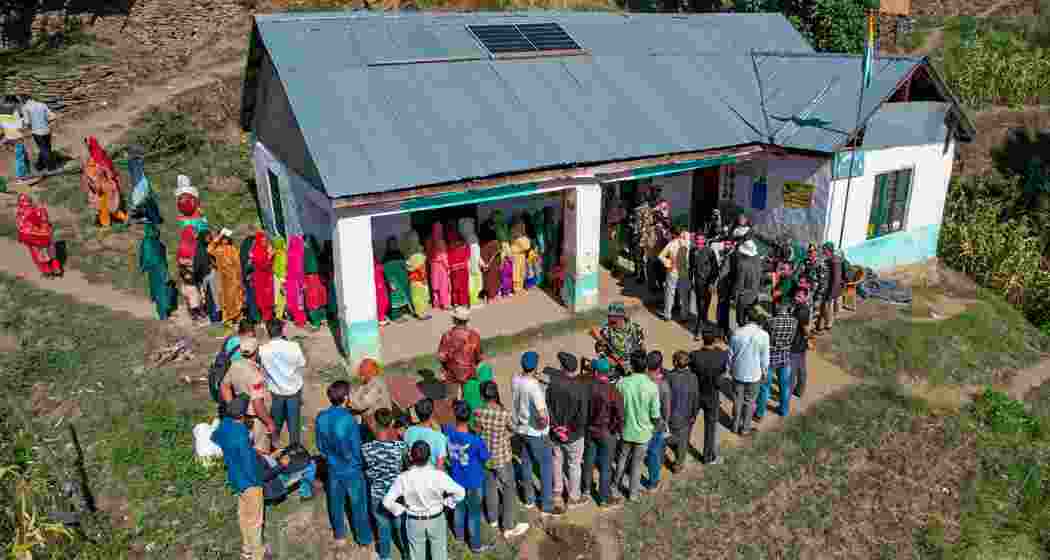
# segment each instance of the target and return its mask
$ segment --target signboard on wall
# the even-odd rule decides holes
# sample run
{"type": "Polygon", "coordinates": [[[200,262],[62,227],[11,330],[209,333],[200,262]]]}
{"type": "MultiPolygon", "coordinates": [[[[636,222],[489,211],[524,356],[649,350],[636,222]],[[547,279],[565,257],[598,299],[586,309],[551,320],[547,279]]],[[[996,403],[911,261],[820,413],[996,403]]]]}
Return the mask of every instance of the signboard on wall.
{"type": "Polygon", "coordinates": [[[861,177],[864,173],[864,151],[846,151],[842,152],[835,152],[832,167],[832,180],[842,179],[850,177],[850,169],[852,160],[852,178],[861,177]]]}
{"type": "Polygon", "coordinates": [[[785,181],[783,189],[783,194],[784,208],[810,208],[812,204],[813,195],[816,189],[815,185],[804,183],[797,181],[785,181]]]}

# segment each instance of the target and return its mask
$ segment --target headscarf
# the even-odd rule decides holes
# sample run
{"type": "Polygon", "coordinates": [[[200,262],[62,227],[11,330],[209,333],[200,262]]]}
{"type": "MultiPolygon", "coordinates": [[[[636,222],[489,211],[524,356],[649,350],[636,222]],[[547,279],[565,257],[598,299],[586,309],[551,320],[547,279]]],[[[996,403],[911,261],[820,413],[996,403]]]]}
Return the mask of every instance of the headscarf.
{"type": "Polygon", "coordinates": [[[370,358],[365,358],[360,362],[358,369],[358,376],[366,383],[377,377],[381,374],[381,370],[377,362],[370,358]]]}
{"type": "Polygon", "coordinates": [[[114,179],[115,183],[118,182],[118,175],[114,166],[113,162],[94,136],[87,137],[87,143],[90,155],[97,165],[107,170],[111,174],[114,179]]]}
{"type": "Polygon", "coordinates": [[[20,193],[18,197],[18,205],[16,215],[16,228],[21,229],[22,225],[29,214],[35,208],[33,203],[29,196],[24,193],[20,193]]]}
{"type": "Polygon", "coordinates": [[[432,233],[430,241],[430,254],[435,255],[448,252],[447,251],[446,243],[444,237],[443,225],[439,222],[435,222],[432,226],[432,233]]]}
{"type": "Polygon", "coordinates": [[[270,258],[270,243],[264,231],[257,231],[255,235],[254,243],[251,250],[251,260],[256,267],[266,263],[270,258]]]}
{"type": "Polygon", "coordinates": [[[419,235],[415,230],[410,230],[401,238],[401,249],[406,258],[416,254],[420,254],[424,252],[423,246],[420,241],[419,235]]]}
{"type": "Polygon", "coordinates": [[[495,210],[492,216],[497,239],[501,242],[510,242],[510,231],[506,221],[505,215],[502,210],[495,210]]]}

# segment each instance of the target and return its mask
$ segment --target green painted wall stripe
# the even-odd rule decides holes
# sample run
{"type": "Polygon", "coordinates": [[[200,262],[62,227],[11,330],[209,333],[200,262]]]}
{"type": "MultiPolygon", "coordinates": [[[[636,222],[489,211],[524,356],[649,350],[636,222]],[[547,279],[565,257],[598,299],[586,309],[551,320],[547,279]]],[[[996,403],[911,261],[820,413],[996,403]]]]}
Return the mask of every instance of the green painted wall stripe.
{"type": "Polygon", "coordinates": [[[476,191],[460,192],[452,192],[416,199],[407,200],[400,204],[400,209],[404,211],[416,211],[494,201],[504,199],[530,195],[539,190],[539,185],[535,182],[525,184],[514,184],[476,191]]]}
{"type": "Polygon", "coordinates": [[[630,176],[622,179],[617,179],[615,181],[639,179],[680,173],[697,169],[732,164],[738,159],[734,156],[720,156],[720,157],[679,163],[645,167],[630,170],[630,176]]]}

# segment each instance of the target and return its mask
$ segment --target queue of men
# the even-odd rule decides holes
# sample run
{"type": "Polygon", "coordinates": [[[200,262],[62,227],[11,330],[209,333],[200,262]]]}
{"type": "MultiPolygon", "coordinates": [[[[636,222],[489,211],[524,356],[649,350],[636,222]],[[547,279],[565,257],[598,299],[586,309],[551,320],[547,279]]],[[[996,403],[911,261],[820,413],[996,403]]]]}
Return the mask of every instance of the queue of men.
{"type": "MultiPolygon", "coordinates": [[[[488,549],[480,534],[482,519],[510,540],[526,532],[530,526],[516,517],[517,501],[545,516],[556,516],[588,503],[607,508],[657,489],[670,447],[670,471],[678,474],[689,460],[692,430],[703,414],[702,464],[719,465],[719,429],[723,393],[732,401],[731,429],[743,437],[754,433],[766,414],[776,386],[777,414],[788,416],[792,397],[802,397],[806,388],[806,359],[815,315],[817,328],[831,329],[843,280],[833,246],[825,246],[823,261],[811,245],[805,261],[774,260],[772,298],[759,298],[761,265],[745,225],[739,225],[720,255],[705,245],[705,238],[682,231],[657,257],[665,264],[665,318],[678,306],[688,311],[689,292],[696,294],[701,314],[692,330],[703,343],[699,350],[673,352],[668,370],[664,354],[647,348],[644,330],[628,317],[622,302],[609,305],[607,322],[591,332],[596,341],[594,359],[561,352],[544,368],[536,351],[523,353],[505,406],[466,311],[459,310],[438,351],[444,379],[451,384],[455,422],[442,426],[434,421],[434,401],[425,398],[414,406],[415,421],[395,416],[388,391],[373,360],[363,361],[359,372],[363,382],[355,391],[342,380],[327,388],[331,407],[317,415],[316,447],[328,466],[326,483],[329,520],[337,546],[346,546],[351,534],[360,546],[375,545],[378,558],[389,558],[394,545],[411,559],[445,559],[448,527],[476,553],[488,549]],[[715,323],[705,320],[712,286],[719,296],[715,323]],[[729,330],[729,308],[736,308],[737,328],[729,330]]],[[[265,481],[252,474],[259,457],[271,456],[286,422],[292,447],[299,445],[302,375],[306,362],[296,343],[285,340],[280,322],[267,325],[271,340],[260,348],[249,325],[223,345],[231,361],[222,389],[224,417],[212,440],[223,449],[231,486],[237,491],[245,558],[262,558],[261,529],[265,481]]],[[[279,470],[285,482],[309,479],[313,470],[294,473],[279,470]]]]}

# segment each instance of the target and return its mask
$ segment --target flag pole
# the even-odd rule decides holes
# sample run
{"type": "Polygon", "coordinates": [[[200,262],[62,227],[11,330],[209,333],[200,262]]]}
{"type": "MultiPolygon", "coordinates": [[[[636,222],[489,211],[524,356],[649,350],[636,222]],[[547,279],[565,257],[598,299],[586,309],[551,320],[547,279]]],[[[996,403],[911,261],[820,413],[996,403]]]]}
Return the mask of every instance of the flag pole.
{"type": "MultiPolygon", "coordinates": [[[[855,130],[857,134],[853,138],[854,142],[859,138],[861,115],[863,104],[864,94],[869,82],[872,70],[874,55],[874,23],[878,10],[869,4],[866,8],[866,23],[865,50],[862,59],[861,85],[858,99],[855,130]]],[[[847,211],[854,165],[860,146],[856,144],[851,153],[839,238],[837,248],[842,251],[847,211]]]]}

